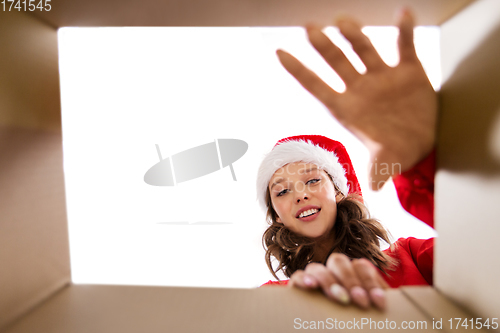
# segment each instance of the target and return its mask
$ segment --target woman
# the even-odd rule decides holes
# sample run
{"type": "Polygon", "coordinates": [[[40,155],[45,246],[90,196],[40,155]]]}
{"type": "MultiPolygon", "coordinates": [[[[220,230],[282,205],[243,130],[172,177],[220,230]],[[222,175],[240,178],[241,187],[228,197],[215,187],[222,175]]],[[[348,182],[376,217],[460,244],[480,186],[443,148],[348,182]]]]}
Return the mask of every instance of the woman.
{"type": "MultiPolygon", "coordinates": [[[[337,26],[366,66],[366,73],[358,73],[339,48],[334,44],[315,26],[307,26],[308,38],[312,45],[345,83],[346,89],[342,94],[335,91],[291,55],[281,50],[277,52],[280,61],[287,71],[307,90],[321,102],[339,122],[361,140],[370,151],[370,186],[377,191],[391,175],[398,192],[399,199],[406,210],[432,227],[433,223],[433,193],[435,132],[438,108],[437,96],[430,83],[416,54],[413,42],[414,18],[407,8],[400,12],[398,42],[400,61],[396,67],[390,67],[385,64],[357,22],[347,17],[337,20],[337,26]],[[380,165],[398,164],[403,172],[400,176],[378,172],[380,165]]],[[[294,175],[286,174],[287,179],[271,181],[271,177],[285,165],[279,165],[267,179],[260,181],[259,194],[264,198],[263,202],[269,209],[270,229],[282,225],[280,230],[265,232],[271,240],[267,250],[268,265],[271,256],[277,256],[279,266],[290,279],[289,285],[307,289],[321,288],[325,294],[335,300],[345,303],[352,301],[363,308],[372,304],[384,308],[385,298],[382,289],[390,285],[394,287],[401,285],[432,284],[432,240],[400,239],[389,250],[382,252],[375,250],[379,240],[386,241],[386,232],[373,220],[369,218],[363,206],[350,197],[357,188],[352,185],[347,193],[338,185],[335,194],[335,220],[328,220],[333,226],[318,237],[307,237],[319,241],[317,245],[310,241],[302,243],[304,236],[318,236],[318,233],[308,234],[300,230],[287,227],[284,219],[275,208],[282,205],[273,202],[271,187],[275,184],[299,184],[306,195],[300,200],[296,197],[287,205],[294,206],[314,197],[305,190],[310,188],[294,175]],[[369,247],[358,252],[355,243],[345,241],[341,233],[335,230],[347,221],[343,217],[344,205],[355,207],[353,211],[363,212],[354,217],[354,226],[366,226],[367,236],[359,236],[354,229],[353,237],[369,247]],[[264,200],[269,185],[269,200],[264,200]],[[283,242],[288,237],[289,243],[283,242]],[[285,251],[294,252],[295,256],[285,251]],[[279,250],[280,245],[285,252],[279,250]]],[[[334,185],[337,177],[326,172],[334,185]]],[[[292,187],[290,192],[284,188],[286,193],[302,193],[292,187]]],[[[307,167],[293,171],[305,172],[307,167]]],[[[314,213],[317,208],[313,207],[309,213],[314,213]]],[[[326,171],[321,166],[313,162],[321,170],[326,171]]],[[[353,231],[347,227],[346,235],[353,231]]],[[[350,171],[345,169],[348,180],[350,171]]],[[[301,158],[289,163],[299,162],[301,158]]]]}
{"type": "Polygon", "coordinates": [[[260,205],[266,210],[270,226],[263,235],[263,242],[266,248],[266,262],[273,275],[280,270],[290,279],[290,285],[305,288],[322,288],[326,295],[342,303],[349,303],[351,298],[358,305],[365,308],[372,304],[384,308],[385,301],[382,288],[406,285],[432,285],[433,240],[419,240],[414,238],[400,239],[385,251],[380,251],[380,241],[390,243],[388,233],[378,221],[371,218],[362,201],[361,190],[353,167],[347,152],[341,143],[322,136],[304,135],[282,139],[264,159],[259,169],[257,184],[260,205]],[[276,268],[272,267],[272,256],[279,262],[276,268]]]}

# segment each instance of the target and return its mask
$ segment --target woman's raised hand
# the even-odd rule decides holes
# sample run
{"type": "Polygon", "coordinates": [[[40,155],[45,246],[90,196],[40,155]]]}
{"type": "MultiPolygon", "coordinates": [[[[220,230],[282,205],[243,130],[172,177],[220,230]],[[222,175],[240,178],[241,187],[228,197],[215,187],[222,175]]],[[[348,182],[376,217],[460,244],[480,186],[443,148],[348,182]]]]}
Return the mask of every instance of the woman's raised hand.
{"type": "Polygon", "coordinates": [[[367,37],[362,33],[360,25],[350,18],[343,18],[337,21],[337,26],[366,66],[366,74],[359,74],[339,48],[315,26],[307,27],[308,38],[313,46],[346,84],[346,92],[338,93],[291,55],[281,50],[276,51],[284,68],[299,81],[301,85],[324,104],[338,121],[362,141],[370,152],[370,176],[372,189],[378,190],[394,172],[405,171],[422,159],[433,149],[435,142],[435,131],[438,105],[437,96],[430,83],[416,54],[413,41],[414,20],[409,10],[403,10],[398,24],[400,33],[398,41],[400,61],[397,67],[390,67],[385,64],[367,37]]]}
{"type": "Polygon", "coordinates": [[[289,286],[296,287],[303,289],[321,289],[326,296],[333,300],[342,304],[349,304],[351,301],[362,308],[367,308],[372,304],[381,309],[385,309],[385,294],[383,290],[389,287],[380,274],[380,271],[368,260],[363,258],[351,260],[345,254],[334,253],[329,256],[325,265],[317,263],[311,263],[306,266],[305,270],[299,270],[293,273],[288,284],[289,286]]]}

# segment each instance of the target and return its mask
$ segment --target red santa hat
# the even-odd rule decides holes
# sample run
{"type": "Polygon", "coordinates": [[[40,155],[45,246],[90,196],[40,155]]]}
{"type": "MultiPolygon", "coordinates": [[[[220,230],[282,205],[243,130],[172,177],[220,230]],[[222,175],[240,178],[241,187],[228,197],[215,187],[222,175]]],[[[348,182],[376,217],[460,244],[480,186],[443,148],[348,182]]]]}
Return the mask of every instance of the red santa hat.
{"type": "Polygon", "coordinates": [[[290,163],[297,162],[311,163],[316,165],[321,169],[328,173],[332,178],[333,182],[344,195],[355,193],[361,196],[361,189],[349,156],[344,146],[339,142],[320,135],[302,135],[284,138],[278,141],[271,152],[266,155],[259,168],[257,179],[257,193],[260,206],[267,211],[266,196],[269,183],[275,172],[282,167],[290,163]]]}

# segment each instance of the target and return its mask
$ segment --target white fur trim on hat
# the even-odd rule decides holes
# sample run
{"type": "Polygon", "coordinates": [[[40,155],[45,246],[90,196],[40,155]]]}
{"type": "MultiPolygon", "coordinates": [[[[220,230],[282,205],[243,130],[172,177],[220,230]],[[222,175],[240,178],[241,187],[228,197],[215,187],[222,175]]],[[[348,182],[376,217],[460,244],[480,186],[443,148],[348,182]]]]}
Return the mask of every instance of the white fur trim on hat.
{"type": "Polygon", "coordinates": [[[266,194],[270,180],[276,171],[287,164],[295,162],[302,162],[315,164],[321,169],[327,172],[333,179],[334,183],[345,196],[349,191],[348,182],[345,175],[345,171],[334,152],[329,151],[309,141],[299,140],[290,140],[279,144],[268,154],[266,155],[259,168],[257,179],[257,195],[260,206],[267,211],[266,198],[266,194]]]}

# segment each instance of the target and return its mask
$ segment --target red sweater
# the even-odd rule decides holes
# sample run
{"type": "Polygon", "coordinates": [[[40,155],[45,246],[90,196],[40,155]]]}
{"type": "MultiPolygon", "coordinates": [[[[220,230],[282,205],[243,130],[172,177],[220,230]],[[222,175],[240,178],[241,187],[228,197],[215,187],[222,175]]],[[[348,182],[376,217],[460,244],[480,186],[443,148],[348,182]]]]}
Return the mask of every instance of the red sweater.
{"type": "MultiPolygon", "coordinates": [[[[383,251],[399,261],[395,271],[388,271],[389,275],[381,274],[389,285],[394,288],[405,285],[432,285],[433,259],[433,251],[434,239],[423,240],[411,237],[407,238],[400,238],[388,249],[383,251]]],[[[434,208],[434,184],[435,162],[435,150],[432,153],[416,165],[411,169],[393,178],[400,202],[404,209],[430,226],[434,227],[434,220],[433,216],[434,208]]],[[[281,281],[269,281],[263,285],[286,285],[288,280],[281,281]]]]}

